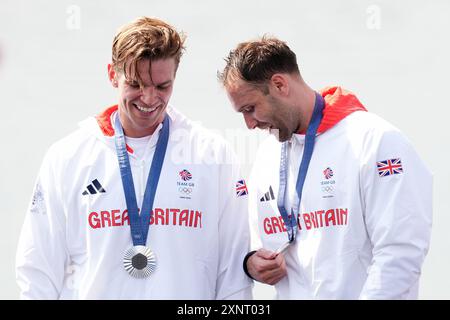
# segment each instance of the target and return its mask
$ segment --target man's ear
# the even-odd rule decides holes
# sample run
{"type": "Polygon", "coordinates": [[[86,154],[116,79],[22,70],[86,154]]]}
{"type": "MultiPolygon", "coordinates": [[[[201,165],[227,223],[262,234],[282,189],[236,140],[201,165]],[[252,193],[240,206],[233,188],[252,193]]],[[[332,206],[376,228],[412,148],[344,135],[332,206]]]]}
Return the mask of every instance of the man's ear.
{"type": "Polygon", "coordinates": [[[108,67],[108,76],[111,83],[113,87],[117,88],[118,86],[117,73],[116,73],[112,64],[108,64],[107,69],[108,67]]]}
{"type": "Polygon", "coordinates": [[[287,78],[284,74],[276,73],[271,77],[270,82],[270,86],[274,93],[275,93],[284,97],[286,97],[289,93],[289,83],[287,78]]]}

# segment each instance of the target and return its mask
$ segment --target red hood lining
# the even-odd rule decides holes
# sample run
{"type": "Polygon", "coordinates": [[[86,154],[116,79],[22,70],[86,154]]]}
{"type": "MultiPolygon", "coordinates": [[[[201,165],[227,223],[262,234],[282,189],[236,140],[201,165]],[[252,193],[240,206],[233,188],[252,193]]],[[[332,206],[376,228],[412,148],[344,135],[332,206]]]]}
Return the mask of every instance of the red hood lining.
{"type": "Polygon", "coordinates": [[[367,110],[352,92],[346,90],[342,88],[337,86],[327,87],[320,91],[320,95],[321,94],[325,101],[325,106],[323,112],[323,117],[320,125],[317,132],[322,133],[334,126],[346,117],[352,113],[356,111],[367,111],[367,110]]]}
{"type": "MultiPolygon", "coordinates": [[[[104,135],[110,137],[114,136],[115,132],[113,126],[111,122],[111,116],[114,112],[118,110],[118,105],[114,105],[114,106],[109,107],[95,117],[100,128],[100,129],[104,135]]],[[[128,152],[132,154],[134,151],[127,143],[126,147],[128,152]]]]}

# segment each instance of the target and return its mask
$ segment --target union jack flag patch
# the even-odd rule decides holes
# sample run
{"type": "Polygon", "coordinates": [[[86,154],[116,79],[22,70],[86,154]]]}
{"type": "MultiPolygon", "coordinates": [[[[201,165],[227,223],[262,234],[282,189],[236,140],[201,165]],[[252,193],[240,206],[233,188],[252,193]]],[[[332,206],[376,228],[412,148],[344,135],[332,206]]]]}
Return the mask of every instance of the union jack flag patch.
{"type": "Polygon", "coordinates": [[[382,161],[378,161],[377,164],[378,173],[380,177],[383,177],[396,174],[400,174],[404,172],[403,171],[402,163],[400,158],[395,158],[397,159],[390,159],[382,161]]]}
{"type": "Polygon", "coordinates": [[[246,185],[245,180],[238,180],[236,184],[236,196],[238,197],[243,196],[248,194],[247,186],[246,185]]]}

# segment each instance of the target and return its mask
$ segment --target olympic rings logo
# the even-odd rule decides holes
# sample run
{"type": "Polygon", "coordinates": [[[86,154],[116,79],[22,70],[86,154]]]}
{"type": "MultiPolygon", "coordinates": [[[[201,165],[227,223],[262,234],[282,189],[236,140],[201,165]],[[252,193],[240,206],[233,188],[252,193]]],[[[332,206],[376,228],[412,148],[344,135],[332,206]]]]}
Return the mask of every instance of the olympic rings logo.
{"type": "Polygon", "coordinates": [[[331,186],[324,186],[326,187],[322,187],[322,191],[324,192],[328,192],[329,193],[333,191],[333,187],[331,186]]]}
{"type": "Polygon", "coordinates": [[[186,194],[188,195],[192,193],[192,188],[184,187],[180,187],[179,190],[180,193],[186,194]]]}

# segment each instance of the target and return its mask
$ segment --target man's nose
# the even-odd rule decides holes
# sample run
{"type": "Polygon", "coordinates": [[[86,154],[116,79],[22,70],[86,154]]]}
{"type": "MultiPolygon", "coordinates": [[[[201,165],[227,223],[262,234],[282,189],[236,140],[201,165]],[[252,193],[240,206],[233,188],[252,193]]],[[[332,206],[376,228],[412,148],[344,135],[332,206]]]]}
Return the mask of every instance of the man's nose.
{"type": "Polygon", "coordinates": [[[251,116],[252,115],[246,114],[244,112],[244,119],[248,129],[255,129],[257,125],[258,121],[251,116]]]}
{"type": "Polygon", "coordinates": [[[152,86],[147,86],[142,89],[141,99],[147,106],[151,106],[154,102],[156,94],[155,88],[152,86]]]}

